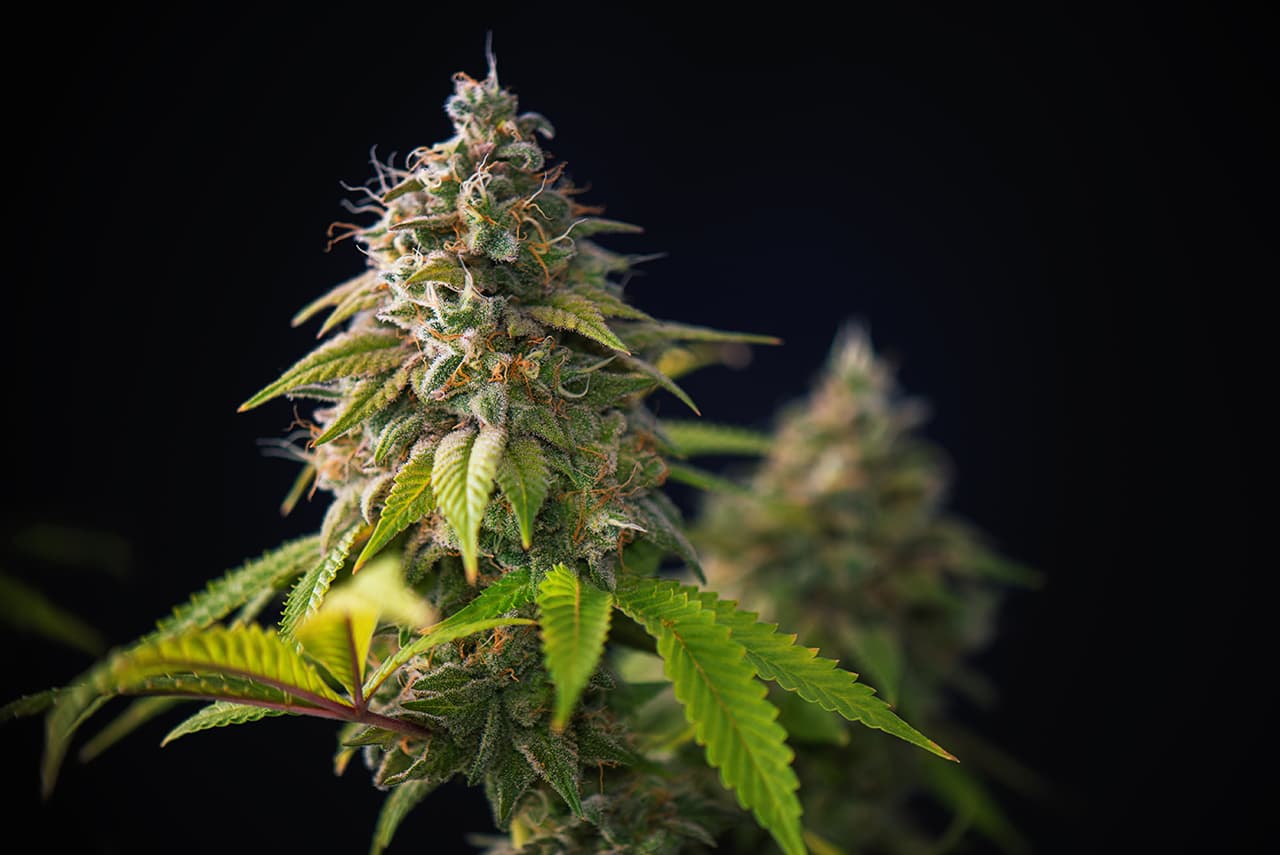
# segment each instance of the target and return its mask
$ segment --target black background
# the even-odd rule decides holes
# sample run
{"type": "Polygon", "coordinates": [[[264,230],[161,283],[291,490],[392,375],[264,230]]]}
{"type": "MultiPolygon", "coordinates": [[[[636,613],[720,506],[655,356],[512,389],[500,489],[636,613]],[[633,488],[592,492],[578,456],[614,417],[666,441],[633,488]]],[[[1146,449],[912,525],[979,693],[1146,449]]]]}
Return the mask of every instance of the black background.
{"type": "MultiPolygon", "coordinates": [[[[449,135],[441,107],[455,70],[484,73],[484,32],[493,29],[502,79],[558,127],[551,149],[613,217],[646,225],[647,234],[613,241],[619,250],[668,253],[629,286],[632,300],[656,316],[781,335],[743,371],[711,370],[685,384],[710,419],[766,426],[774,408],[804,392],[842,321],[860,319],[934,413],[927,430],[955,459],[954,508],[990,533],[1007,553],[1047,573],[1045,590],[1012,597],[988,663],[1004,702],[977,725],[1055,784],[1049,804],[1013,800],[1014,815],[1042,852],[1229,845],[1241,823],[1227,808],[1234,776],[1262,765],[1269,710],[1241,665],[1253,643],[1249,606],[1269,568],[1248,555],[1263,512],[1243,495],[1268,455],[1255,412],[1275,387],[1246,377],[1263,360],[1261,296],[1275,287],[1274,249],[1263,244],[1264,115],[1275,103],[1262,77],[1263,23],[1221,10],[1093,11],[1050,5],[985,14],[912,5],[831,14],[799,3],[702,22],[652,12],[534,6],[509,14],[394,4],[292,16],[263,12],[54,13],[7,34],[9,56],[26,41],[39,57],[6,68],[8,208],[4,354],[6,532],[44,519],[117,531],[133,544],[136,562],[128,581],[12,567],[123,643],[220,570],[317,524],[318,506],[282,521],[275,510],[295,469],[259,455],[254,441],[282,434],[292,415],[284,403],[236,416],[235,406],[305,351],[313,333],[286,325],[295,308],[363,266],[350,244],[324,254],[326,225],[343,217],[340,181],[363,182],[371,145],[385,156],[449,135]]],[[[40,727],[31,721],[5,727],[6,829],[40,826],[54,851],[363,851],[380,799],[361,768],[330,776],[331,725],[291,719],[198,736],[159,751],[160,723],[87,767],[70,761],[51,803],[36,801],[40,727]]],[[[399,850],[461,851],[463,833],[487,827],[481,796],[451,787],[406,821],[399,850]]],[[[71,678],[84,659],[9,635],[5,697],[71,678]]]]}

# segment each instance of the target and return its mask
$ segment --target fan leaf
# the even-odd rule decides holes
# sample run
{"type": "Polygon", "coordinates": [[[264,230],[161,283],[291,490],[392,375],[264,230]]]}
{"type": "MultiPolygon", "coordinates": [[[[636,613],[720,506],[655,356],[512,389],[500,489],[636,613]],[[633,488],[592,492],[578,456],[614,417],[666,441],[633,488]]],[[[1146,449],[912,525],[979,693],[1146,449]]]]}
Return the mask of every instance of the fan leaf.
{"type": "Polygon", "coordinates": [[[800,821],[801,807],[796,793],[799,783],[790,765],[793,755],[785,743],[786,731],[777,723],[778,710],[768,700],[743,647],[731,637],[729,628],[716,622],[716,614],[674,581],[626,577],[619,580],[616,595],[619,608],[655,637],[666,673],[711,767],[719,769],[723,784],[734,790],[741,806],[750,809],[762,827],[769,831],[787,855],[805,852],[800,821]]]}
{"type": "Polygon", "coordinates": [[[758,622],[756,614],[738,610],[735,602],[717,599],[716,594],[685,588],[690,597],[698,597],[704,608],[715,611],[717,621],[731,629],[734,640],[746,648],[747,658],[761,677],[778,683],[782,688],[843,717],[897,737],[945,759],[956,761],[955,757],[899,718],[884,701],[874,695],[874,689],[857,681],[857,675],[837,667],[836,661],[817,656],[817,649],[795,646],[796,635],[779,635],[776,625],[758,622]]]}
{"type": "Polygon", "coordinates": [[[301,712],[308,711],[340,718],[352,711],[296,649],[292,643],[255,624],[231,628],[216,627],[146,640],[105,660],[76,685],[60,693],[46,721],[46,748],[42,771],[44,793],[50,793],[71,738],[86,719],[111,697],[123,694],[158,694],[230,700],[301,712]]]}
{"type": "Polygon", "coordinates": [[[658,368],[642,359],[632,356],[624,356],[624,361],[632,367],[651,378],[664,389],[672,394],[689,407],[695,414],[700,416],[701,412],[688,394],[668,376],[658,368]]]}
{"type": "Polygon", "coordinates": [[[181,698],[155,697],[142,697],[134,700],[127,708],[108,723],[83,745],[78,755],[80,761],[87,763],[96,758],[140,727],[182,702],[181,698]]]}
{"type": "Polygon", "coordinates": [[[553,730],[562,730],[567,723],[585,686],[598,665],[608,633],[612,603],[611,594],[585,582],[562,564],[557,564],[548,572],[539,589],[537,598],[545,664],[555,689],[555,704],[552,721],[553,730]]]}
{"type": "Polygon", "coordinates": [[[377,282],[378,270],[368,270],[334,287],[323,295],[307,305],[296,314],[290,324],[295,327],[300,326],[326,308],[339,305],[342,301],[354,292],[362,291],[377,282]]]}
{"type": "Polygon", "coordinates": [[[222,619],[264,591],[276,591],[313,564],[320,556],[320,537],[308,536],[289,542],[250,561],[209,584],[205,590],[194,595],[183,605],[175,609],[170,616],[160,621],[150,637],[179,633],[192,628],[202,628],[222,619]]]}

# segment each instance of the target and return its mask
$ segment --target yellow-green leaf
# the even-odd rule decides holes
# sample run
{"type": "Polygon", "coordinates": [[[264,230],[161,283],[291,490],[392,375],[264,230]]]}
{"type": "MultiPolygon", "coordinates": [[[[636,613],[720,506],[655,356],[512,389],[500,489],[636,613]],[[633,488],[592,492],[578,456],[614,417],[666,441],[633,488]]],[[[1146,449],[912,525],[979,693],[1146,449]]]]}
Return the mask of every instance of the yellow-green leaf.
{"type": "Polygon", "coordinates": [[[478,541],[481,522],[493,491],[494,477],[506,443],[506,430],[493,425],[483,425],[478,431],[472,427],[460,428],[444,437],[436,448],[431,481],[437,504],[457,537],[468,582],[475,585],[478,575],[478,541]]]}
{"type": "Polygon", "coordinates": [[[608,633],[612,604],[612,595],[587,582],[561,564],[557,564],[547,574],[538,591],[539,621],[542,633],[544,659],[555,690],[555,703],[552,722],[553,729],[561,730],[565,727],[583,690],[599,662],[608,633]]]}
{"type": "Polygon", "coordinates": [[[366,682],[364,694],[367,698],[384,682],[387,677],[406,662],[434,647],[448,641],[498,626],[518,624],[525,625],[534,623],[529,619],[505,618],[500,616],[529,604],[534,598],[530,572],[526,568],[506,573],[482,591],[475,599],[446,619],[424,631],[421,637],[407,645],[385,660],[366,682]]]}
{"type": "Polygon", "coordinates": [[[431,623],[431,610],[403,581],[398,558],[384,558],[368,566],[365,571],[331,593],[317,612],[302,621],[294,634],[307,655],[324,666],[353,697],[359,697],[372,636],[380,618],[388,614],[401,625],[413,627],[431,623]]]}

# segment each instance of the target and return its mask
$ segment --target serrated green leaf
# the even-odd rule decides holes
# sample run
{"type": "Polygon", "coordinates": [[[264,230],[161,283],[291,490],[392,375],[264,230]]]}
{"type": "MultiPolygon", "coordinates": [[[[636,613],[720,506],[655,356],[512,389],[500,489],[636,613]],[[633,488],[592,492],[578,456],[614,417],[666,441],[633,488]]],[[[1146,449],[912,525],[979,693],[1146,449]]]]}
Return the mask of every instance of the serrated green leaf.
{"type": "Polygon", "coordinates": [[[435,451],[435,444],[429,439],[424,439],[415,446],[409,458],[397,472],[390,492],[385,501],[376,526],[355,564],[356,571],[360,568],[406,528],[419,521],[434,509],[434,498],[432,488],[432,476],[435,451]]]}
{"type": "Polygon", "coordinates": [[[552,722],[553,729],[562,730],[568,722],[580,696],[600,660],[608,632],[613,596],[585,581],[562,564],[556,564],[546,575],[538,592],[539,621],[542,632],[544,660],[555,690],[555,704],[552,722]]]}
{"type": "Polygon", "coordinates": [[[203,708],[172,729],[163,739],[161,745],[164,746],[183,736],[209,729],[252,722],[265,718],[286,715],[287,711],[258,706],[253,706],[222,701],[217,701],[203,708]]]}
{"type": "Polygon", "coordinates": [[[582,807],[578,789],[579,765],[576,750],[566,739],[553,736],[537,728],[517,729],[513,736],[513,741],[532,769],[554,789],[577,816],[582,816],[582,807]]]}
{"type": "Polygon", "coordinates": [[[437,787],[437,783],[419,779],[407,781],[395,787],[383,802],[376,823],[369,855],[381,855],[390,844],[397,829],[409,812],[422,801],[437,787]]]}
{"type": "Polygon", "coordinates": [[[205,590],[193,595],[185,604],[175,609],[170,616],[158,622],[156,630],[149,637],[178,633],[193,628],[201,628],[220,620],[264,591],[275,591],[320,559],[319,536],[307,536],[287,543],[247,562],[207,585],[205,590]]]}
{"type": "Polygon", "coordinates": [[[509,444],[496,474],[496,480],[511,504],[520,528],[522,545],[525,550],[531,548],[533,525],[537,514],[548,493],[550,482],[546,461],[539,441],[529,437],[518,437],[509,444]]]}
{"type": "Polygon", "coordinates": [[[83,745],[78,755],[81,762],[90,762],[143,725],[182,702],[182,699],[161,697],[143,697],[135,700],[83,745]]]}
{"type": "Polygon", "coordinates": [[[430,611],[425,604],[403,581],[398,556],[374,562],[362,573],[330,594],[319,609],[299,623],[294,634],[307,656],[321,664],[357,701],[357,705],[363,703],[360,689],[373,633],[381,616],[387,614],[403,626],[420,626],[430,621],[430,611]]]}
{"type": "Polygon", "coordinates": [[[55,697],[54,706],[45,718],[45,748],[41,769],[41,790],[45,799],[51,794],[61,765],[72,738],[83,724],[111,698],[103,695],[91,685],[79,684],[59,691],[55,697]]]}
{"type": "Polygon", "coordinates": [[[734,426],[691,420],[662,420],[659,424],[662,435],[672,443],[678,453],[688,457],[723,454],[742,455],[764,455],[772,450],[775,440],[768,434],[734,426]]]}
{"type": "Polygon", "coordinates": [[[347,377],[373,375],[397,367],[406,356],[399,337],[393,333],[382,332],[345,333],[329,341],[296,363],[277,380],[265,387],[239,407],[239,411],[243,412],[302,386],[347,377]]]}
{"type": "Polygon", "coordinates": [[[618,607],[656,638],[666,673],[711,766],[720,770],[722,783],[734,790],[741,805],[750,811],[788,855],[805,852],[800,822],[801,807],[796,794],[799,783],[790,765],[793,755],[785,742],[785,731],[777,722],[778,711],[766,698],[766,692],[747,659],[746,649],[731,637],[729,628],[716,622],[716,611],[707,608],[675,581],[626,577],[619,579],[616,595],[618,607]]]}
{"type": "Polygon", "coordinates": [[[98,655],[104,650],[104,643],[100,633],[80,618],[57,605],[39,591],[9,576],[0,574],[0,622],[17,631],[37,635],[82,651],[91,655],[98,655]]]}
{"type": "Polygon", "coordinates": [[[551,295],[547,303],[528,307],[527,311],[535,320],[548,326],[575,332],[625,354],[630,352],[624,343],[606,324],[599,308],[588,299],[564,293],[551,295]]]}
{"type": "Polygon", "coordinates": [[[700,416],[701,412],[687,393],[669,377],[655,366],[637,357],[628,355],[623,357],[624,362],[657,382],[659,386],[671,393],[684,403],[696,414],[700,416]]]}
{"type": "Polygon", "coordinates": [[[255,624],[232,628],[214,627],[145,642],[113,656],[93,677],[90,684],[104,694],[147,693],[151,678],[181,679],[185,673],[199,679],[224,679],[227,683],[226,697],[247,700],[264,700],[287,704],[299,703],[321,707],[344,703],[288,640],[255,624]]]}
{"type": "Polygon", "coordinates": [[[458,539],[468,582],[475,585],[478,575],[478,541],[480,526],[493,489],[495,475],[506,441],[506,430],[492,425],[482,425],[478,432],[472,427],[461,428],[445,436],[436,448],[431,481],[437,504],[458,539]]]}
{"type": "Polygon", "coordinates": [[[533,602],[535,593],[531,584],[531,573],[527,568],[508,572],[482,591],[476,598],[445,620],[425,630],[420,638],[388,657],[366,682],[364,689],[365,697],[370,697],[389,675],[411,659],[440,644],[477,632],[503,625],[534,623],[527,619],[505,618],[500,616],[533,602]]]}
{"type": "Polygon", "coordinates": [[[746,649],[748,660],[762,678],[777,682],[779,686],[829,711],[837,712],[845,718],[888,733],[945,759],[956,761],[955,757],[899,718],[884,701],[874,696],[874,689],[857,681],[857,675],[839,668],[835,660],[817,657],[818,649],[795,646],[796,635],[779,635],[776,624],[760,623],[754,613],[738,610],[735,602],[718,599],[714,593],[685,588],[690,597],[698,597],[704,608],[715,611],[717,621],[731,629],[734,639],[746,649]]]}
{"type": "Polygon", "coordinates": [[[361,526],[354,526],[346,531],[320,560],[313,565],[294,586],[287,599],[279,624],[281,635],[287,638],[292,636],[301,621],[319,609],[335,577],[345,563],[351,548],[361,530],[361,526]]]}
{"type": "Polygon", "coordinates": [[[335,306],[352,293],[370,285],[377,280],[378,270],[368,270],[338,285],[300,310],[292,319],[291,326],[298,327],[327,307],[335,306]]]}
{"type": "Polygon", "coordinates": [[[292,643],[255,624],[233,628],[214,627],[146,640],[109,658],[72,687],[60,694],[46,721],[46,749],[42,772],[44,793],[51,791],[71,737],[87,718],[109,698],[123,694],[158,694],[231,700],[297,711],[317,710],[336,717],[353,711],[324,681],[314,667],[304,660],[292,643]]]}
{"type": "Polygon", "coordinates": [[[358,382],[347,398],[346,408],[324,432],[312,442],[313,446],[323,445],[343,435],[395,400],[406,386],[414,363],[410,360],[400,365],[399,369],[389,374],[370,378],[358,382]]]}

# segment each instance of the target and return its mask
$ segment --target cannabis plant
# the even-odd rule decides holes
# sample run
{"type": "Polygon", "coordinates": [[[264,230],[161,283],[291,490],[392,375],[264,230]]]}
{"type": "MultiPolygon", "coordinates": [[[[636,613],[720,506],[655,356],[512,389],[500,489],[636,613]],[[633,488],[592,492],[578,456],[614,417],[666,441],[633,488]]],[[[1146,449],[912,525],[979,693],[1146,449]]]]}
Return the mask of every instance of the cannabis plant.
{"type": "Polygon", "coordinates": [[[412,152],[403,166],[379,163],[360,210],[377,221],[336,235],[358,242],[369,269],[303,308],[294,324],[318,318],[323,343],[243,404],[245,410],[287,397],[317,402],[291,447],[303,468],[285,506],[312,492],[331,497],[320,532],[289,542],[216,579],[158,623],[154,631],[111,655],[67,686],[11,703],[6,714],[46,712],[45,791],[51,790],[72,737],[97,709],[118,696],[143,696],[107,739],[179,698],[211,702],[176,727],[167,739],[274,716],[313,716],[341,722],[336,768],[358,757],[388,794],[372,847],[380,852],[405,814],[440,784],[457,776],[484,788],[497,826],[510,832],[510,845],[550,851],[675,851],[707,842],[718,815],[714,798],[645,735],[646,700],[668,683],[701,755],[736,801],[788,854],[806,851],[793,755],[766,680],[806,702],[948,758],[949,754],[904,722],[856,676],[716,594],[661,575],[667,560],[703,575],[674,504],[662,493],[673,443],[643,401],[658,389],[694,405],[660,365],[705,343],[770,340],[656,320],[626,301],[619,281],[640,260],[602,248],[591,237],[636,228],[598,217],[559,164],[549,163],[540,141],[553,133],[546,118],[518,110],[515,96],[499,85],[492,61],[483,80],[460,75],[445,108],[456,130],[450,140],[412,152]],[[638,678],[626,651],[661,660],[662,685],[638,678]]]}
{"type": "MultiPolygon", "coordinates": [[[[955,694],[983,703],[992,692],[969,659],[992,635],[997,601],[1009,584],[1033,584],[1036,575],[995,553],[978,533],[945,511],[946,465],[941,451],[917,434],[924,407],[899,392],[891,368],[875,356],[866,334],[849,327],[836,341],[826,372],[809,398],[784,412],[772,437],[696,423],[668,424],[668,434],[691,454],[764,454],[746,489],[710,495],[694,533],[712,583],[801,635],[872,678],[901,712],[967,749],[967,760],[997,756],[947,721],[948,698],[955,694]]],[[[796,764],[808,786],[804,793],[806,825],[820,835],[855,850],[894,853],[933,852],[960,838],[967,822],[1012,851],[1025,846],[973,769],[975,765],[923,764],[896,745],[847,732],[837,719],[794,706],[778,697],[798,753],[796,764]],[[953,818],[942,842],[929,836],[912,809],[925,794],[948,808],[953,818]]]]}

